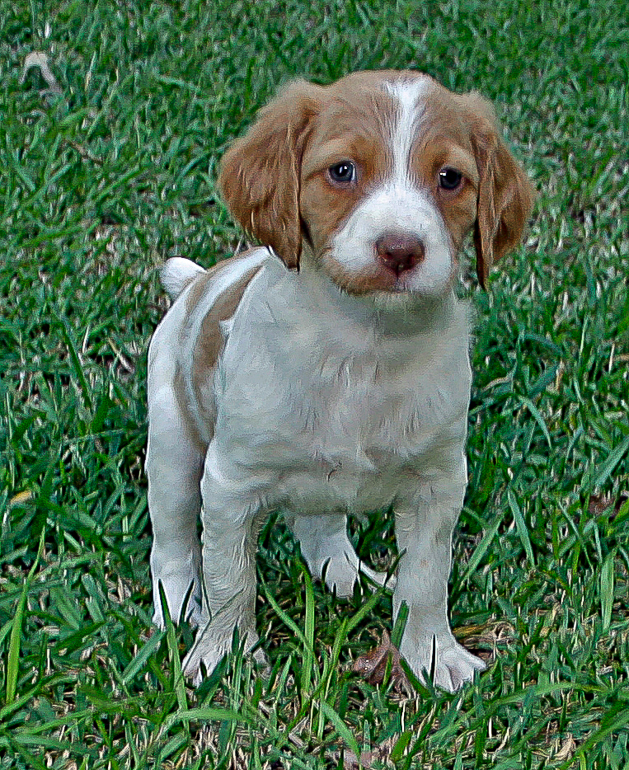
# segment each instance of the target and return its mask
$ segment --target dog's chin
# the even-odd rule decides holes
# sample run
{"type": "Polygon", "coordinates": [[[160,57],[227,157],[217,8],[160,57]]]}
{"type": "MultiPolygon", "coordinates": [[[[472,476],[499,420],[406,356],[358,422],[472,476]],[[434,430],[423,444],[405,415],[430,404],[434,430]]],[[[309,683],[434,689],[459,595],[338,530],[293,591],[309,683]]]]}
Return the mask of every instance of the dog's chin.
{"type": "Polygon", "coordinates": [[[389,271],[380,271],[367,279],[364,274],[354,278],[346,274],[339,281],[339,276],[332,276],[333,281],[344,293],[371,301],[379,309],[410,309],[416,307],[429,300],[437,300],[449,293],[452,286],[451,276],[440,277],[429,281],[412,271],[397,277],[389,271]]]}
{"type": "Polygon", "coordinates": [[[426,298],[417,292],[413,291],[398,289],[400,290],[388,291],[377,290],[364,295],[378,310],[385,311],[390,311],[411,310],[419,307],[426,298]]]}

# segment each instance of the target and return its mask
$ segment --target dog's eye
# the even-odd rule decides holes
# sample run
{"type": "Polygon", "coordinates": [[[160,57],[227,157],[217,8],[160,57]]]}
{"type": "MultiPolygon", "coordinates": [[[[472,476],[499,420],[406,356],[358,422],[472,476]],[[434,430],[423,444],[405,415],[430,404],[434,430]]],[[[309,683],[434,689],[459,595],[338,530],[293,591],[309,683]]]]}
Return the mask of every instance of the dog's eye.
{"type": "Polygon", "coordinates": [[[461,185],[463,178],[462,174],[458,171],[452,168],[447,167],[440,170],[439,175],[439,186],[445,190],[455,190],[461,185]]]}
{"type": "Polygon", "coordinates": [[[343,161],[330,167],[328,170],[329,175],[332,181],[339,183],[350,183],[356,181],[356,169],[354,164],[349,161],[343,161]]]}

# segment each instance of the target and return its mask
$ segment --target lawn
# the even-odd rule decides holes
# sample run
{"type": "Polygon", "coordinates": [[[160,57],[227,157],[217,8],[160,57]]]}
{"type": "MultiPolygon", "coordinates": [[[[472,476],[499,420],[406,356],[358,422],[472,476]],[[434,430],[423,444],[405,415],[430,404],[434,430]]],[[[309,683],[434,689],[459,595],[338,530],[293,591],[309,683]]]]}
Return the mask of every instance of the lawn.
{"type": "MultiPolygon", "coordinates": [[[[185,0],[181,2],[4,0],[0,5],[0,488],[0,768],[358,768],[357,754],[368,768],[626,768],[629,764],[629,229],[627,209],[629,186],[629,24],[623,2],[605,0],[344,2],[185,0]],[[474,378],[469,443],[470,486],[457,534],[451,586],[452,618],[460,638],[489,662],[488,671],[455,696],[427,687],[399,693],[389,675],[377,686],[352,672],[352,661],[374,646],[391,623],[390,596],[369,591],[338,603],[309,577],[279,516],[271,518],[260,539],[258,622],[273,669],[266,679],[238,649],[196,690],[182,679],[179,660],[193,639],[189,628],[152,629],[148,554],[150,539],[144,472],[146,351],[151,334],[167,306],[155,270],[166,257],[180,253],[208,266],[234,251],[241,239],[215,189],[217,163],[226,147],[282,82],[300,74],[325,84],[354,69],[412,67],[426,71],[454,90],[479,90],[495,103],[509,141],[540,192],[525,243],[494,271],[487,294],[465,282],[475,308],[474,378]],[[28,55],[40,52],[39,65],[26,69],[28,55]]],[[[361,556],[383,565],[395,561],[391,523],[385,512],[368,524],[352,523],[361,556]]]]}

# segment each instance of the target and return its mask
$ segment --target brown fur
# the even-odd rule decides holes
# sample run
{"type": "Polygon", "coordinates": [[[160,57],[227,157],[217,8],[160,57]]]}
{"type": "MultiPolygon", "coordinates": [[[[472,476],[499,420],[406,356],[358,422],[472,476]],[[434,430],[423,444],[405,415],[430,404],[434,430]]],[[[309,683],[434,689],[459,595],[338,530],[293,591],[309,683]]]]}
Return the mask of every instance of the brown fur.
{"type": "Polygon", "coordinates": [[[194,442],[195,446],[199,453],[199,457],[203,457],[207,451],[207,446],[200,435],[199,430],[191,414],[187,404],[187,399],[185,378],[179,362],[176,367],[176,371],[173,383],[174,390],[179,407],[185,425],[184,434],[190,436],[194,442]]]}
{"type": "Polygon", "coordinates": [[[480,178],[477,202],[477,217],[474,229],[474,239],[477,261],[477,274],[480,285],[485,288],[490,270],[494,263],[517,245],[520,241],[535,198],[535,192],[525,172],[512,156],[497,127],[494,110],[490,103],[478,94],[472,93],[459,97],[467,112],[472,132],[472,140],[480,178]]]}
{"type": "Polygon", "coordinates": [[[280,256],[289,268],[297,267],[301,250],[301,230],[299,212],[299,201],[301,149],[306,136],[306,130],[310,121],[320,107],[322,88],[302,81],[296,81],[288,86],[277,98],[260,111],[257,120],[245,137],[235,142],[223,158],[219,180],[220,190],[232,213],[243,227],[280,256]]]}
{"type": "MultiPolygon", "coordinates": [[[[204,318],[193,356],[192,386],[196,402],[200,405],[207,405],[208,399],[203,396],[202,389],[210,383],[224,342],[219,324],[233,316],[247,286],[260,268],[255,266],[245,274],[238,282],[231,285],[218,297],[204,318]]],[[[205,295],[209,285],[226,266],[251,254],[251,249],[221,261],[196,277],[186,298],[187,316],[191,317],[195,308],[205,295]]],[[[203,455],[207,450],[207,445],[201,438],[197,427],[188,409],[184,379],[178,371],[175,378],[175,389],[182,413],[190,432],[203,455]]],[[[205,426],[213,426],[216,416],[207,411],[212,404],[204,414],[205,426]]]]}
{"type": "Polygon", "coordinates": [[[332,235],[340,229],[358,203],[385,179],[392,162],[389,144],[389,129],[380,116],[391,111],[392,98],[384,92],[370,103],[361,105],[359,99],[355,98],[356,104],[332,101],[313,124],[308,142],[304,150],[301,180],[300,204],[301,216],[306,225],[315,256],[319,255],[329,243],[332,235]],[[328,169],[334,164],[347,159],[354,161],[357,167],[357,184],[348,187],[333,185],[328,175],[328,169]]]}
{"type": "Polygon", "coordinates": [[[220,323],[227,320],[233,316],[249,283],[256,274],[260,268],[255,267],[250,270],[236,283],[232,285],[216,299],[210,310],[204,317],[194,355],[192,378],[194,392],[199,404],[203,403],[205,399],[201,395],[201,389],[209,380],[218,360],[223,344],[223,339],[220,329],[220,323]]]}

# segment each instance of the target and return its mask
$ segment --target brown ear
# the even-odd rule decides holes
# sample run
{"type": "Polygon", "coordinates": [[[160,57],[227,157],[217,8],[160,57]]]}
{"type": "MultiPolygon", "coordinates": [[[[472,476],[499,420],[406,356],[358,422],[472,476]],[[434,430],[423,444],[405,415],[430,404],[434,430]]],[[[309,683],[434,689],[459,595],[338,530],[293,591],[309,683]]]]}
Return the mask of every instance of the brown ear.
{"type": "Polygon", "coordinates": [[[477,218],[474,231],[474,238],[477,260],[477,272],[479,283],[485,289],[491,266],[505,254],[517,246],[520,241],[535,198],[534,190],[525,172],[512,156],[500,134],[491,104],[477,94],[468,94],[465,98],[472,111],[472,140],[480,179],[477,203],[477,218]]]}
{"type": "Polygon", "coordinates": [[[299,266],[302,236],[299,207],[300,175],[301,157],[309,123],[320,108],[322,87],[299,80],[288,85],[278,96],[259,112],[256,121],[245,136],[234,143],[223,158],[218,182],[220,191],[231,212],[244,228],[264,244],[271,247],[290,269],[299,266]]]}

